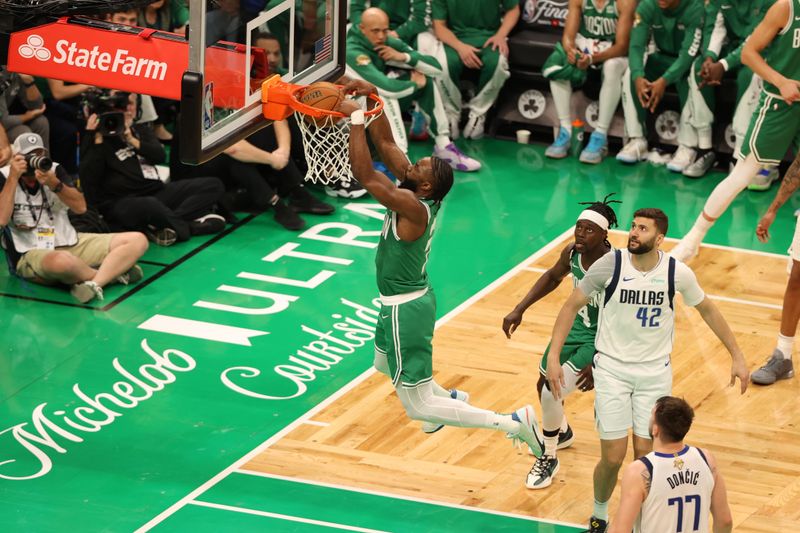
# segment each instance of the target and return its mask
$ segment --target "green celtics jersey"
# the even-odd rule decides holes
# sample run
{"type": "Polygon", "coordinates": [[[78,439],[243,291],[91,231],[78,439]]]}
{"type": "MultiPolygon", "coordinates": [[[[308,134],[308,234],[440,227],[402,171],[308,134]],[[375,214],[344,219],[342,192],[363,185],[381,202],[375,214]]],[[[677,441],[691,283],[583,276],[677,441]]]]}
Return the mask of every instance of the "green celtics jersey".
{"type": "MultiPolygon", "coordinates": [[[[790,0],[791,5],[788,23],[775,37],[765,51],[763,55],[768,65],[788,79],[800,80],[800,0],[790,0]]],[[[769,93],[780,94],[779,88],[764,80],[764,90],[769,93]]]]}
{"type": "MultiPolygon", "coordinates": [[[[598,295],[595,295],[590,302],[578,312],[572,327],[572,331],[583,330],[589,330],[596,333],[598,323],[599,307],[598,295]]],[[[573,287],[577,287],[580,281],[582,280],[586,273],[581,264],[581,254],[573,251],[570,260],[570,266],[573,282],[573,287]]]]}
{"type": "Polygon", "coordinates": [[[382,296],[391,296],[413,292],[430,286],[426,269],[431,242],[434,233],[436,217],[440,204],[422,199],[421,202],[429,212],[428,224],[423,235],[414,241],[402,241],[397,234],[397,213],[387,209],[376,255],[376,265],[377,283],[379,291],[382,296]]]}
{"type": "Polygon", "coordinates": [[[499,29],[504,14],[518,5],[518,0],[474,0],[470,1],[458,0],[432,0],[432,19],[446,21],[448,28],[460,39],[479,38],[489,38],[499,29]]]}
{"type": "Polygon", "coordinates": [[[593,0],[583,0],[581,25],[579,31],[581,35],[587,38],[612,42],[615,40],[618,17],[617,7],[615,0],[606,0],[605,4],[602,8],[598,9],[593,0]]]}
{"type": "Polygon", "coordinates": [[[644,75],[644,58],[649,49],[651,38],[655,45],[655,52],[675,59],[662,77],[671,85],[686,75],[701,45],[704,16],[704,5],[702,0],[681,0],[676,8],[671,10],[661,9],[655,0],[641,0],[636,8],[629,46],[629,67],[632,81],[644,75]]]}

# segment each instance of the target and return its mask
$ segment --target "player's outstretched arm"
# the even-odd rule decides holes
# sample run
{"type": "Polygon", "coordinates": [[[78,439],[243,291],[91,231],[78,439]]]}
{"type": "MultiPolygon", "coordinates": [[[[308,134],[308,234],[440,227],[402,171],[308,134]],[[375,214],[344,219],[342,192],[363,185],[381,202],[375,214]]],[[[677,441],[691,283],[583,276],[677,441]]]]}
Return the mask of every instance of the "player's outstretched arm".
{"type": "Polygon", "coordinates": [[[561,387],[566,384],[564,378],[560,360],[561,351],[577,314],[580,310],[590,302],[590,298],[582,291],[580,287],[576,287],[559,312],[554,326],[546,365],[547,379],[551,393],[556,400],[561,399],[561,387]]]}
{"type": "Polygon", "coordinates": [[[761,53],[773,40],[786,25],[791,15],[790,0],[777,0],[767,12],[764,18],[756,27],[745,43],[741,57],[742,63],[749,67],[765,81],[770,83],[779,88],[783,99],[789,103],[800,99],[800,90],[797,86],[800,82],[786,78],[768,65],[761,53]]]}
{"type": "Polygon", "coordinates": [[[730,327],[714,303],[706,296],[700,303],[695,306],[703,319],[708,325],[730,353],[732,359],[730,387],[734,385],[737,378],[740,380],[742,395],[745,391],[749,382],[749,371],[743,354],[730,327]]]}
{"type": "Polygon", "coordinates": [[[399,188],[384,174],[375,170],[367,141],[362,108],[352,100],[344,100],[337,110],[351,117],[352,122],[350,132],[349,146],[351,167],[354,176],[379,203],[405,217],[415,226],[421,226],[423,230],[427,222],[427,211],[413,192],[409,190],[399,188]],[[360,113],[360,124],[356,117],[360,113]]]}
{"type": "Polygon", "coordinates": [[[630,533],[633,529],[634,523],[649,489],[650,479],[649,472],[642,462],[637,460],[633,462],[625,468],[621,482],[621,490],[620,505],[614,519],[610,522],[607,533],[630,533]]]}
{"type": "Polygon", "coordinates": [[[791,196],[800,186],[800,153],[798,153],[785,175],[773,201],[770,205],[767,211],[762,217],[757,225],[756,232],[757,236],[761,242],[766,242],[770,239],[769,228],[774,221],[778,211],[791,196]]]}
{"type": "Polygon", "coordinates": [[[557,288],[570,271],[570,266],[569,261],[574,244],[570,242],[562,251],[557,262],[540,277],[526,295],[503,320],[502,329],[509,339],[522,321],[522,316],[527,309],[536,302],[557,288]]]}
{"type": "Polygon", "coordinates": [[[708,450],[704,449],[702,450],[714,478],[714,488],[711,495],[711,504],[710,508],[713,519],[713,533],[731,533],[733,520],[729,504],[727,498],[727,492],[723,476],[717,467],[716,460],[708,450]]]}

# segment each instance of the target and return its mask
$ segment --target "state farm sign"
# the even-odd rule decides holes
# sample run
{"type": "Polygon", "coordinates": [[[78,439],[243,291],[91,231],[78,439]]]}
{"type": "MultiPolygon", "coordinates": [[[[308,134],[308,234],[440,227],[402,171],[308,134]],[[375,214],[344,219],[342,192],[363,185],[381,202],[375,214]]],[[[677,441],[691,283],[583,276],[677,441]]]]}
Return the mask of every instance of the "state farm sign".
{"type": "Polygon", "coordinates": [[[181,78],[188,65],[188,45],[184,42],[155,37],[148,34],[136,34],[96,28],[70,23],[64,18],[57,22],[13,33],[10,41],[8,65],[9,70],[39,76],[117,89],[175,99],[180,99],[181,78]]]}

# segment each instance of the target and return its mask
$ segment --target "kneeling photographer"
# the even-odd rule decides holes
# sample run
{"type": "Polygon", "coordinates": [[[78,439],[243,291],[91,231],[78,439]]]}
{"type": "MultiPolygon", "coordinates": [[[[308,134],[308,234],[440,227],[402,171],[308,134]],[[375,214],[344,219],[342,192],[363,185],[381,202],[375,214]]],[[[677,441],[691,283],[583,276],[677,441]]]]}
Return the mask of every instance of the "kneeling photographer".
{"type": "Polygon", "coordinates": [[[137,94],[112,91],[101,91],[87,99],[88,118],[81,149],[80,174],[82,184],[91,205],[97,208],[113,226],[145,232],[156,244],[167,246],[177,241],[185,241],[192,235],[215,233],[224,230],[226,219],[214,213],[215,206],[223,195],[224,185],[216,177],[165,183],[160,179],[155,165],[165,163],[166,153],[149,124],[133,124],[138,115],[137,94]]]}
{"type": "Polygon", "coordinates": [[[11,273],[28,280],[44,284],[62,283],[71,286],[72,295],[83,304],[95,298],[103,300],[103,286],[115,282],[126,284],[142,279],[142,271],[135,263],[148,247],[146,237],[140,233],[97,234],[77,232],[68,219],[68,210],[81,214],[87,210],[83,194],[73,186],[69,174],[59,165],[49,158],[40,135],[33,133],[24,133],[17,138],[12,146],[13,155],[10,163],[0,169],[0,226],[4,227],[2,242],[11,273]]]}

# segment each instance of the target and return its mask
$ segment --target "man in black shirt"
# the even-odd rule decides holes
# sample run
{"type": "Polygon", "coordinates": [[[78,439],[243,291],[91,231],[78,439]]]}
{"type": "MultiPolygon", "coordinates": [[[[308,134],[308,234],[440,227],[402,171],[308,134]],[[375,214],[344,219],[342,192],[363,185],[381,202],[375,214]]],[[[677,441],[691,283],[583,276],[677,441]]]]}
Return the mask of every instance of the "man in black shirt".
{"type": "Polygon", "coordinates": [[[177,241],[185,241],[192,235],[215,233],[225,228],[225,218],[212,212],[225,191],[222,182],[215,178],[200,178],[193,180],[165,183],[160,180],[155,165],[166,162],[166,152],[148,124],[133,124],[137,113],[137,96],[130,93],[127,107],[124,111],[124,131],[117,135],[103,134],[98,131],[99,119],[94,113],[88,117],[82,150],[79,174],[90,204],[97,208],[113,225],[126,229],[143,231],[158,244],[169,245],[177,241]]]}

